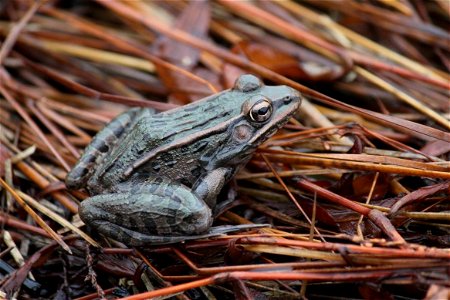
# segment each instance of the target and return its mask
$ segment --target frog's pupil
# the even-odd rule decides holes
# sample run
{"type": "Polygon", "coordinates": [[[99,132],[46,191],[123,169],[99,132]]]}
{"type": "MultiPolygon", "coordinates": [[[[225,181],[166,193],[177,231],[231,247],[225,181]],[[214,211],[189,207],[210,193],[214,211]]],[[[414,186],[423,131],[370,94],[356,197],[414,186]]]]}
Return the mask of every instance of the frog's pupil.
{"type": "Polygon", "coordinates": [[[259,115],[265,115],[268,111],[269,108],[267,107],[263,107],[259,109],[258,112],[259,115]]]}

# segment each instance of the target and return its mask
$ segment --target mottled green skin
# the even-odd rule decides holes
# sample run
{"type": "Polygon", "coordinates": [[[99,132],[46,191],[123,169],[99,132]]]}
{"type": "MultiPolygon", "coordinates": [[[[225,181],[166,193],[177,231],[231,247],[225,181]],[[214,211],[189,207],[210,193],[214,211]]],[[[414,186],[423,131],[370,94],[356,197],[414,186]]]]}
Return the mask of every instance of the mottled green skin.
{"type": "Polygon", "coordinates": [[[255,76],[243,75],[237,81],[234,88],[203,99],[188,105],[157,114],[148,109],[134,109],[116,118],[95,137],[66,179],[67,185],[72,188],[86,187],[93,197],[83,201],[79,214],[85,222],[105,234],[132,245],[166,243],[188,239],[190,235],[209,236],[212,221],[211,210],[215,205],[217,195],[225,184],[249,159],[258,146],[285,124],[300,104],[300,94],[287,86],[263,86],[255,76]],[[262,122],[253,121],[249,114],[249,109],[263,98],[268,99],[272,106],[272,113],[269,119],[262,122]]]}

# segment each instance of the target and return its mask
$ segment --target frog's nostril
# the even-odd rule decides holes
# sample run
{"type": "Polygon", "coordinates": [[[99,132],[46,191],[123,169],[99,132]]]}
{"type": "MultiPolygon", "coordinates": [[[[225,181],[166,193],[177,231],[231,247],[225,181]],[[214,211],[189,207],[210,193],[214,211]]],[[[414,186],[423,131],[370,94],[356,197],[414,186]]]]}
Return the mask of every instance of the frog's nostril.
{"type": "Polygon", "coordinates": [[[283,102],[286,104],[290,104],[288,103],[292,102],[293,97],[289,96],[285,96],[283,99],[283,102]]]}

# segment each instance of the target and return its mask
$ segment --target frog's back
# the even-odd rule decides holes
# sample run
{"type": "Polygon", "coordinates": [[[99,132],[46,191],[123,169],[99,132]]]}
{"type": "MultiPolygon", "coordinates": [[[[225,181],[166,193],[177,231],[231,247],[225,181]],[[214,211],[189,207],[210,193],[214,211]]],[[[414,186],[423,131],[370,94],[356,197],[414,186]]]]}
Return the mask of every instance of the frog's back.
{"type": "Polygon", "coordinates": [[[212,98],[207,98],[189,105],[143,118],[136,124],[132,130],[118,142],[116,147],[104,161],[88,184],[91,191],[95,190],[97,186],[112,187],[132,176],[163,176],[179,181],[188,186],[192,185],[204,171],[204,167],[199,160],[208,156],[208,152],[215,151],[226,136],[226,126],[220,125],[239,114],[242,102],[237,100],[233,91],[226,91],[212,98]],[[141,160],[146,160],[141,165],[137,166],[141,160]]]}

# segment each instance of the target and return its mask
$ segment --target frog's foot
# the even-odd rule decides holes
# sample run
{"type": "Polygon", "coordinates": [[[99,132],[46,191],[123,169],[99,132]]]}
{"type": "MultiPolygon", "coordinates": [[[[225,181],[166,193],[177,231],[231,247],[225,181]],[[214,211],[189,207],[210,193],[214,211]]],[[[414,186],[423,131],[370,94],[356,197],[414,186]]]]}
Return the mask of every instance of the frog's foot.
{"type": "Polygon", "coordinates": [[[141,244],[140,240],[162,242],[166,242],[173,237],[203,234],[211,227],[212,220],[210,208],[187,188],[181,185],[175,186],[167,186],[163,184],[150,184],[138,186],[128,192],[123,192],[98,195],[85,200],[80,205],[79,212],[81,219],[88,225],[106,235],[130,245],[141,244]]]}
{"type": "Polygon", "coordinates": [[[212,227],[205,234],[180,236],[169,236],[149,235],[145,234],[119,226],[110,222],[102,221],[96,221],[95,224],[97,230],[108,236],[109,236],[130,246],[144,246],[169,244],[186,241],[216,237],[227,233],[256,228],[270,227],[270,224],[254,224],[232,225],[227,225],[212,227]]]}
{"type": "Polygon", "coordinates": [[[109,237],[111,237],[117,240],[122,242],[127,245],[132,246],[155,245],[168,244],[186,240],[193,238],[195,236],[184,236],[150,235],[141,233],[137,231],[128,229],[112,223],[107,221],[99,220],[101,221],[94,221],[91,225],[95,227],[98,231],[109,237]]]}
{"type": "Polygon", "coordinates": [[[105,155],[110,152],[120,138],[141,119],[154,113],[153,109],[145,108],[133,108],[121,114],[114,119],[100,131],[95,136],[84,152],[78,162],[68,174],[66,178],[66,184],[69,189],[77,189],[84,186],[95,170],[95,166],[100,163],[105,155]]]}

